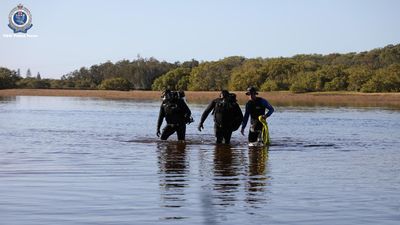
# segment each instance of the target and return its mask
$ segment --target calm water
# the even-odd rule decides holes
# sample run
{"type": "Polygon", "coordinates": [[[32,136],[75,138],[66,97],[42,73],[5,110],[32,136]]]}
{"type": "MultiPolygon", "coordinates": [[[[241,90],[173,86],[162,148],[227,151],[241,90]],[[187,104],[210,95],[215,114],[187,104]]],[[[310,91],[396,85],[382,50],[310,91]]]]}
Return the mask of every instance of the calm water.
{"type": "Polygon", "coordinates": [[[166,142],[158,141],[155,136],[159,102],[118,101],[84,98],[43,97],[0,98],[0,223],[6,225],[38,224],[42,225],[91,224],[305,224],[400,224],[400,111],[374,108],[308,108],[278,107],[269,123],[272,145],[267,149],[248,149],[246,139],[235,131],[232,146],[215,146],[211,118],[207,119],[204,131],[200,133],[196,129],[200,115],[205,106],[190,104],[196,123],[188,126],[186,144],[177,144],[175,135],[166,142]]]}

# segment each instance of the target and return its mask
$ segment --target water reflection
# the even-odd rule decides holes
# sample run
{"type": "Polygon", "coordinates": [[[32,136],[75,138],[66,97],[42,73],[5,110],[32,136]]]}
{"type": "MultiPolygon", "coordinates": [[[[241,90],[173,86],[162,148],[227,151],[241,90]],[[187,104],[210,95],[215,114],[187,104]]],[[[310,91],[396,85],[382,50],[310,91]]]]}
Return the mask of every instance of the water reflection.
{"type": "Polygon", "coordinates": [[[158,144],[158,162],[160,178],[160,182],[159,184],[162,191],[162,199],[164,207],[182,207],[186,199],[184,195],[185,188],[188,184],[189,163],[186,159],[186,144],[181,142],[164,142],[158,144]]]}
{"type": "Polygon", "coordinates": [[[184,212],[189,206],[198,200],[201,206],[203,219],[208,224],[213,224],[228,215],[226,209],[242,205],[244,209],[250,209],[249,213],[252,213],[251,209],[263,207],[267,201],[267,197],[269,181],[268,156],[268,148],[236,148],[229,145],[221,144],[215,145],[214,149],[202,151],[200,148],[200,159],[198,167],[189,154],[195,154],[197,150],[188,151],[188,144],[177,142],[163,142],[157,144],[159,182],[161,201],[161,207],[169,209],[168,213],[170,216],[161,219],[185,219],[184,212]],[[191,173],[197,173],[201,174],[200,180],[196,181],[201,183],[201,191],[197,197],[193,193],[189,184],[195,182],[189,179],[191,173]]]}
{"type": "Polygon", "coordinates": [[[251,204],[252,207],[255,207],[261,203],[265,203],[267,198],[268,174],[268,148],[252,148],[248,149],[248,157],[246,157],[244,150],[232,148],[228,145],[216,145],[214,155],[214,182],[213,184],[215,193],[214,194],[214,204],[222,206],[233,206],[241,201],[241,189],[244,185],[245,197],[244,202],[251,204]]]}
{"type": "Polygon", "coordinates": [[[246,186],[246,202],[247,202],[255,206],[261,203],[266,202],[267,195],[266,193],[269,180],[268,173],[269,172],[268,167],[268,147],[263,148],[250,148],[248,154],[249,161],[248,168],[248,176],[246,186]]]}
{"type": "Polygon", "coordinates": [[[11,102],[15,102],[17,98],[14,96],[0,96],[0,104],[7,104],[11,102]]]}
{"type": "Polygon", "coordinates": [[[214,157],[214,179],[213,188],[216,192],[215,194],[214,192],[216,204],[221,205],[233,205],[237,201],[236,192],[238,192],[240,185],[239,175],[243,167],[241,162],[243,157],[240,151],[236,151],[229,145],[220,144],[215,146],[214,157]]]}
{"type": "MultiPolygon", "coordinates": [[[[93,100],[82,100],[78,98],[19,97],[0,101],[0,206],[1,224],[41,224],[45,225],[94,224],[144,224],[261,224],[309,224],[313,221],[328,221],[332,224],[397,224],[399,215],[400,169],[400,141],[400,112],[377,109],[319,108],[282,108],[271,123],[274,131],[274,145],[269,149],[247,148],[247,138],[237,134],[232,146],[214,145],[212,132],[199,134],[194,126],[188,126],[189,141],[185,144],[171,141],[161,142],[154,137],[154,131],[148,127],[153,124],[160,103],[146,103],[93,100]]],[[[195,106],[193,110],[194,115],[200,115],[204,106],[195,106]]]]}

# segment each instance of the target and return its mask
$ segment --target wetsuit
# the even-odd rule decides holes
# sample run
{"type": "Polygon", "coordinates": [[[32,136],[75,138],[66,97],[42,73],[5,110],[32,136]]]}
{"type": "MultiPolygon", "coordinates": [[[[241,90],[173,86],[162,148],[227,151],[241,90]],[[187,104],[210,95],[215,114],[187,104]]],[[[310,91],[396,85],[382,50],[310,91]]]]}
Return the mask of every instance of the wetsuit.
{"type": "Polygon", "coordinates": [[[161,136],[161,140],[167,140],[169,136],[176,132],[177,132],[178,140],[185,140],[186,126],[187,119],[191,117],[191,112],[184,100],[180,99],[169,99],[163,101],[160,107],[160,109],[157,126],[157,131],[159,131],[162,124],[164,117],[166,120],[167,125],[163,129],[161,136]]]}
{"type": "Polygon", "coordinates": [[[249,142],[256,142],[262,129],[262,124],[258,119],[259,116],[265,114],[266,109],[268,109],[268,111],[266,115],[268,118],[274,111],[274,109],[266,99],[257,96],[255,100],[249,100],[246,105],[245,113],[242,124],[242,131],[245,128],[248,121],[249,115],[251,118],[248,139],[249,142]]]}
{"type": "Polygon", "coordinates": [[[238,117],[241,122],[243,116],[242,112],[239,106],[236,102],[227,102],[231,100],[224,98],[217,98],[212,101],[207,107],[203,113],[201,119],[200,124],[202,125],[206,119],[208,117],[209,113],[213,111],[214,117],[214,131],[217,143],[222,143],[223,140],[225,140],[225,144],[229,144],[233,131],[236,130],[233,126],[233,121],[238,119],[238,117]]]}

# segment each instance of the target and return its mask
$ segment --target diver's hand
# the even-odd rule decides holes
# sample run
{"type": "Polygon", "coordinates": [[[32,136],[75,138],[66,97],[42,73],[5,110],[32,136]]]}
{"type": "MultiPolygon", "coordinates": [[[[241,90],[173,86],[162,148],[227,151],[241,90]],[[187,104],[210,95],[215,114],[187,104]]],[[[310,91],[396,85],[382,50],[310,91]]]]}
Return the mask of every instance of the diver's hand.
{"type": "Polygon", "coordinates": [[[160,137],[161,134],[160,129],[157,129],[156,135],[158,136],[156,137],[160,137]]]}
{"type": "Polygon", "coordinates": [[[265,120],[269,117],[266,115],[261,116],[264,118],[262,119],[266,119],[265,120]]]}
{"type": "Polygon", "coordinates": [[[198,129],[201,133],[202,129],[204,129],[203,124],[201,122],[198,126],[198,129]]]}
{"type": "Polygon", "coordinates": [[[241,133],[244,137],[244,127],[242,127],[240,133],[241,131],[241,133]]]}

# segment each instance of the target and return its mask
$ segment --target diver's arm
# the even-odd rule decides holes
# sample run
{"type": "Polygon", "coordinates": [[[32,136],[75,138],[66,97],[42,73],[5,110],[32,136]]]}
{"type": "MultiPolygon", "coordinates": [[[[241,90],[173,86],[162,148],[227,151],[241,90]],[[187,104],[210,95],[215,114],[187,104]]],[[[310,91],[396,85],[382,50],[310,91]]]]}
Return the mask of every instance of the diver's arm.
{"type": "Polygon", "coordinates": [[[203,128],[204,130],[203,124],[206,119],[211,111],[215,108],[216,100],[213,100],[207,107],[204,111],[201,117],[201,118],[200,122],[198,126],[198,130],[201,131],[203,128]]]}
{"type": "Polygon", "coordinates": [[[271,116],[274,111],[274,109],[270,103],[265,99],[261,99],[263,100],[261,102],[263,106],[267,109],[268,109],[268,111],[266,115],[264,116],[267,117],[271,116]]]}
{"type": "Polygon", "coordinates": [[[245,113],[244,115],[242,124],[241,133],[244,134],[244,130],[247,124],[249,117],[249,112],[248,107],[249,107],[247,103],[246,106],[245,113]]]}
{"type": "Polygon", "coordinates": [[[165,116],[165,113],[163,105],[161,105],[160,108],[158,120],[157,125],[157,131],[159,131],[161,127],[163,120],[165,116]]]}
{"type": "Polygon", "coordinates": [[[204,111],[201,117],[200,124],[202,125],[210,113],[214,108],[216,103],[215,104],[215,100],[211,101],[213,102],[210,102],[206,109],[204,111]]]}

